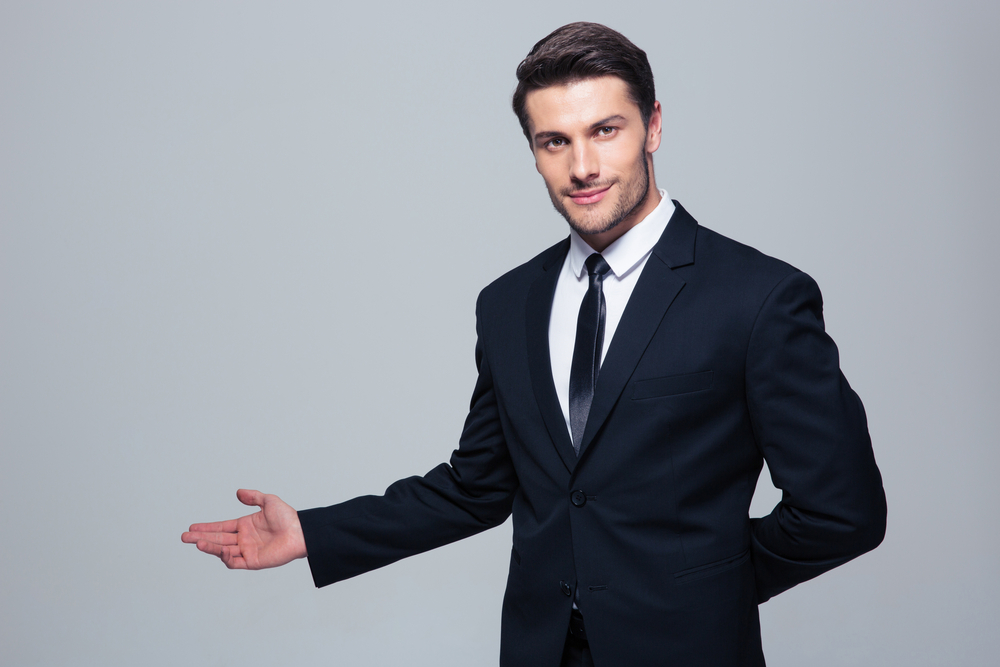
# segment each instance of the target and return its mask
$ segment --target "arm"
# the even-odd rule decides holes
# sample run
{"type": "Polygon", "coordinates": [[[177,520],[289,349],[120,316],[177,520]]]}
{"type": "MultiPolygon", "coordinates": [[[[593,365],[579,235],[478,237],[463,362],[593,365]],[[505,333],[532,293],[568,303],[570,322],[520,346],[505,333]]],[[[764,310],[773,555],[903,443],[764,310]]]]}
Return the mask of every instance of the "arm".
{"type": "Polygon", "coordinates": [[[320,587],[384,566],[401,559],[472,535],[502,523],[510,514],[518,482],[501,428],[500,409],[487,356],[479,316],[477,324],[476,360],[479,374],[458,449],[453,452],[449,463],[439,465],[423,476],[406,478],[391,485],[382,496],[362,496],[337,505],[299,512],[314,583],[320,587]]]}
{"type": "Polygon", "coordinates": [[[774,485],[783,491],[782,499],[768,516],[752,521],[752,550],[760,602],[876,547],[884,537],[886,514],[885,496],[871,445],[864,408],[840,371],[837,347],[823,329],[821,293],[813,280],[803,273],[793,273],[780,282],[764,302],[753,331],[747,353],[747,395],[756,439],[770,470],[774,485]]]}
{"type": "Polygon", "coordinates": [[[254,570],[280,566],[298,558],[306,557],[306,547],[297,513],[277,496],[265,494],[252,490],[240,489],[236,495],[243,504],[260,507],[261,511],[241,518],[221,522],[194,524],[182,536],[182,542],[195,544],[200,551],[219,557],[228,568],[254,570]]]}
{"type": "Polygon", "coordinates": [[[450,464],[441,464],[422,477],[405,478],[391,485],[382,496],[364,496],[333,506],[297,512],[275,496],[240,489],[237,496],[244,504],[260,506],[263,511],[230,521],[194,525],[181,537],[184,542],[196,544],[201,551],[220,557],[230,569],[259,569],[278,566],[307,555],[315,584],[321,587],[471,535],[503,522],[510,513],[517,482],[500,426],[499,411],[481,336],[475,350],[479,375],[458,450],[453,453],[450,464]]]}

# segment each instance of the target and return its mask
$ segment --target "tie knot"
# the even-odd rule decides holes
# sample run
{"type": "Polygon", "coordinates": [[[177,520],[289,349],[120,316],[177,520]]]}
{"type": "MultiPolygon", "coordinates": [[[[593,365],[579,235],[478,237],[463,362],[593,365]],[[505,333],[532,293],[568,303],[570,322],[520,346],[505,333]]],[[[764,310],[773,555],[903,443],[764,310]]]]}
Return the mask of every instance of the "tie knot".
{"type": "Polygon", "coordinates": [[[610,271],[610,267],[602,256],[598,253],[594,253],[589,256],[585,262],[586,267],[590,276],[599,276],[603,278],[605,274],[610,271]]]}

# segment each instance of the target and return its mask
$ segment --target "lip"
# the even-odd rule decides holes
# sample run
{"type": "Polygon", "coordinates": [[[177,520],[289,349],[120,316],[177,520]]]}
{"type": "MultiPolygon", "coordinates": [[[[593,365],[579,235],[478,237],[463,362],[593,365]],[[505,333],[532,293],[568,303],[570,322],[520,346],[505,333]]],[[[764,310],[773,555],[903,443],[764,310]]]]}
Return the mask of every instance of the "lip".
{"type": "Polygon", "coordinates": [[[587,205],[596,203],[602,200],[609,190],[611,186],[610,185],[604,188],[579,192],[575,192],[569,195],[573,202],[578,205],[587,205]]]}

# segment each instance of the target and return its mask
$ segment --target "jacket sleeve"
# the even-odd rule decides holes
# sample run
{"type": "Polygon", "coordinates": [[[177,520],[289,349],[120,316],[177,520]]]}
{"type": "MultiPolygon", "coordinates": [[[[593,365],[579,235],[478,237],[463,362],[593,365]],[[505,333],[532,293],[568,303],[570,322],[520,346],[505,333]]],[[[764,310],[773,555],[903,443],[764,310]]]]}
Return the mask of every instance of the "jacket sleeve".
{"type": "Polygon", "coordinates": [[[886,503],[880,474],[874,459],[863,405],[840,371],[837,347],[824,330],[820,289],[810,277],[797,271],[783,279],[766,298],[754,326],[747,352],[746,389],[755,438],[768,465],[774,485],[782,491],[782,499],[768,516],[752,521],[752,552],[759,603],[876,547],[885,536],[886,503]]]}
{"type": "Polygon", "coordinates": [[[453,452],[450,462],[439,465],[422,477],[410,477],[392,484],[382,496],[364,496],[329,507],[300,511],[299,516],[305,538],[310,568],[316,586],[321,587],[384,566],[401,559],[461,539],[502,523],[509,516],[518,484],[501,429],[497,402],[480,326],[479,309],[477,304],[477,334],[476,358],[479,374],[458,449],[453,452]]]}

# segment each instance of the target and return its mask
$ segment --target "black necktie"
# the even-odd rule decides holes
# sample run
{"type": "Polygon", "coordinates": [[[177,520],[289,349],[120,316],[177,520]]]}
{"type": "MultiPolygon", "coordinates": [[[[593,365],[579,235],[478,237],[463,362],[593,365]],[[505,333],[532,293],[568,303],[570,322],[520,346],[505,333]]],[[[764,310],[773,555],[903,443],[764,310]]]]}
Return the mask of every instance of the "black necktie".
{"type": "Polygon", "coordinates": [[[605,299],[603,293],[603,281],[610,268],[602,256],[595,252],[587,258],[586,265],[589,275],[589,288],[583,299],[578,318],[576,338],[571,368],[569,392],[570,414],[570,423],[574,450],[579,454],[584,430],[592,403],[597,381],[603,344],[606,310],[605,299]]]}

